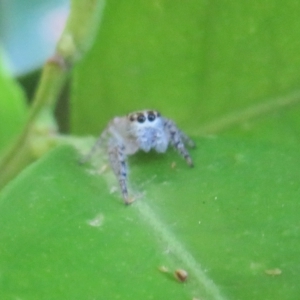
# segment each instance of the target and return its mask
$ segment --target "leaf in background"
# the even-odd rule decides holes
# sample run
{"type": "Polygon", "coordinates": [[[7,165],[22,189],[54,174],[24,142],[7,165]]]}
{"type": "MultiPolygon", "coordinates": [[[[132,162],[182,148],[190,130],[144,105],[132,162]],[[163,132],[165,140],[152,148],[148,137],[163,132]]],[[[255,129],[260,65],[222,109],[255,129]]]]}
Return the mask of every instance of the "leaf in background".
{"type": "Polygon", "coordinates": [[[27,114],[26,100],[23,91],[18,84],[18,83],[13,80],[5,69],[2,62],[0,56],[0,123],[1,121],[0,130],[0,152],[4,150],[5,148],[20,131],[22,127],[25,123],[25,119],[27,114]]]}
{"type": "Polygon", "coordinates": [[[166,155],[139,155],[131,159],[131,193],[145,195],[130,206],[123,205],[119,191],[114,195],[110,192],[117,182],[109,170],[98,176],[91,167],[78,165],[78,154],[70,148],[60,147],[31,166],[3,190],[0,200],[0,264],[1,268],[0,299],[20,298],[59,299],[193,299],[296,299],[300,292],[298,277],[300,262],[299,225],[300,198],[299,177],[299,158],[295,159],[294,151],[234,140],[214,139],[202,139],[197,141],[200,146],[198,151],[193,151],[196,167],[191,170],[172,150],[166,155]],[[190,274],[186,283],[177,282],[172,274],[178,267],[186,270],[190,274]],[[158,269],[166,266],[170,273],[162,273],[158,269]]]}
{"type": "Polygon", "coordinates": [[[300,3],[292,0],[286,1],[283,7],[281,0],[245,3],[237,0],[229,2],[216,3],[194,0],[184,3],[180,1],[139,1],[121,2],[112,0],[108,2],[98,38],[93,49],[76,70],[73,86],[72,109],[72,128],[75,133],[84,134],[91,133],[98,134],[111,117],[142,108],[156,108],[166,115],[174,119],[183,127],[193,134],[226,132],[232,136],[240,135],[282,143],[299,144],[300,124],[300,101],[299,78],[300,60],[299,56],[300,42],[299,38],[300,26],[299,17],[300,3]],[[293,105],[292,111],[284,109],[293,105]]]}

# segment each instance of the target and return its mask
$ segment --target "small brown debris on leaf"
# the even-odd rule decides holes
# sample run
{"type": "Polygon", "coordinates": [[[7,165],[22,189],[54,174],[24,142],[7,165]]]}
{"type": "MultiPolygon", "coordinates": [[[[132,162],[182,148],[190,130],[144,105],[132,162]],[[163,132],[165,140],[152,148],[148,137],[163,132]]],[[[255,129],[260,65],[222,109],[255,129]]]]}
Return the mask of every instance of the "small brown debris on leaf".
{"type": "Polygon", "coordinates": [[[278,268],[273,268],[275,269],[271,269],[265,270],[265,272],[266,274],[272,276],[277,276],[282,274],[282,270],[278,268]]]}
{"type": "Polygon", "coordinates": [[[188,275],[187,271],[186,271],[182,269],[177,269],[174,273],[175,277],[181,282],[185,282],[188,276],[188,275]]]}

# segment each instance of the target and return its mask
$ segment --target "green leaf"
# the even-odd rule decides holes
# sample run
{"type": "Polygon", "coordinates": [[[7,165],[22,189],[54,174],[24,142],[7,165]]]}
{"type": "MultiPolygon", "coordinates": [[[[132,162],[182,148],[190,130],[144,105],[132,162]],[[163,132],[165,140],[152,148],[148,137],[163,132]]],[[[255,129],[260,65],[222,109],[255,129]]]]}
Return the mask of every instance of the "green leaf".
{"type": "Polygon", "coordinates": [[[0,131],[0,153],[7,146],[20,131],[25,122],[26,114],[27,116],[26,101],[25,96],[19,85],[13,80],[5,69],[0,55],[0,118],[1,122],[0,131]]]}
{"type": "Polygon", "coordinates": [[[3,190],[0,199],[0,262],[1,268],[0,299],[50,299],[190,299],[194,297],[198,299],[295,299],[300,292],[297,276],[300,270],[299,215],[299,153],[290,149],[274,149],[271,145],[216,138],[197,140],[198,150],[191,151],[196,167],[191,170],[172,150],[165,155],[142,154],[130,159],[131,171],[130,179],[132,195],[143,195],[128,207],[123,204],[119,191],[112,193],[116,180],[109,169],[97,175],[92,167],[78,164],[79,154],[70,147],[60,147],[27,169],[3,190]],[[184,284],[174,279],[173,273],[177,268],[188,271],[188,279],[184,284]]]}
{"type": "Polygon", "coordinates": [[[161,113],[176,120],[182,127],[196,135],[207,133],[217,133],[224,132],[230,136],[241,136],[272,141],[278,143],[299,144],[300,124],[299,55],[300,3],[293,0],[285,1],[284,8],[280,0],[265,0],[258,2],[245,3],[237,0],[217,3],[195,0],[186,3],[181,1],[137,1],[123,2],[111,0],[107,4],[100,32],[93,49],[77,68],[74,76],[71,118],[73,132],[80,134],[98,134],[113,116],[122,115],[135,110],[147,108],[159,109],[161,113]]]}

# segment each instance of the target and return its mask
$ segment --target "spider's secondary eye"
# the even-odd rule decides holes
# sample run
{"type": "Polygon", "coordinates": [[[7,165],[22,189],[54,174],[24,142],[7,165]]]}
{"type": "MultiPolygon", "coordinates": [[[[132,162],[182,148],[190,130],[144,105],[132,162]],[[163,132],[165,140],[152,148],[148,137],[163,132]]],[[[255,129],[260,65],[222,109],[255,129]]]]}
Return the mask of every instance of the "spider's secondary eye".
{"type": "Polygon", "coordinates": [[[156,116],[153,112],[149,112],[148,116],[148,120],[151,122],[155,120],[156,116]]]}
{"type": "Polygon", "coordinates": [[[143,114],[139,114],[137,118],[137,121],[140,123],[144,123],[146,119],[146,118],[143,114]]]}

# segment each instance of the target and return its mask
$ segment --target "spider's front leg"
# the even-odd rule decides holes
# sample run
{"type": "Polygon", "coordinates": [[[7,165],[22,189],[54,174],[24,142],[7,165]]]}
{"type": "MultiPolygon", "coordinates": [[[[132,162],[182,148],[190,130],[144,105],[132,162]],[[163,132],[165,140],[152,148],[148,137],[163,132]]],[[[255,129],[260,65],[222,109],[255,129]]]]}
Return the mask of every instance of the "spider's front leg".
{"type": "Polygon", "coordinates": [[[111,165],[112,168],[118,180],[120,185],[123,198],[126,205],[130,204],[131,202],[128,195],[127,182],[127,172],[128,170],[126,161],[125,146],[121,144],[115,144],[117,145],[110,146],[109,149],[109,157],[111,165]]]}
{"type": "Polygon", "coordinates": [[[164,124],[166,129],[169,133],[170,137],[170,141],[173,146],[178,152],[186,161],[189,166],[192,167],[194,166],[192,159],[187,150],[185,146],[185,143],[192,147],[196,147],[193,141],[178,128],[174,122],[168,119],[165,119],[165,124],[164,124]]]}

